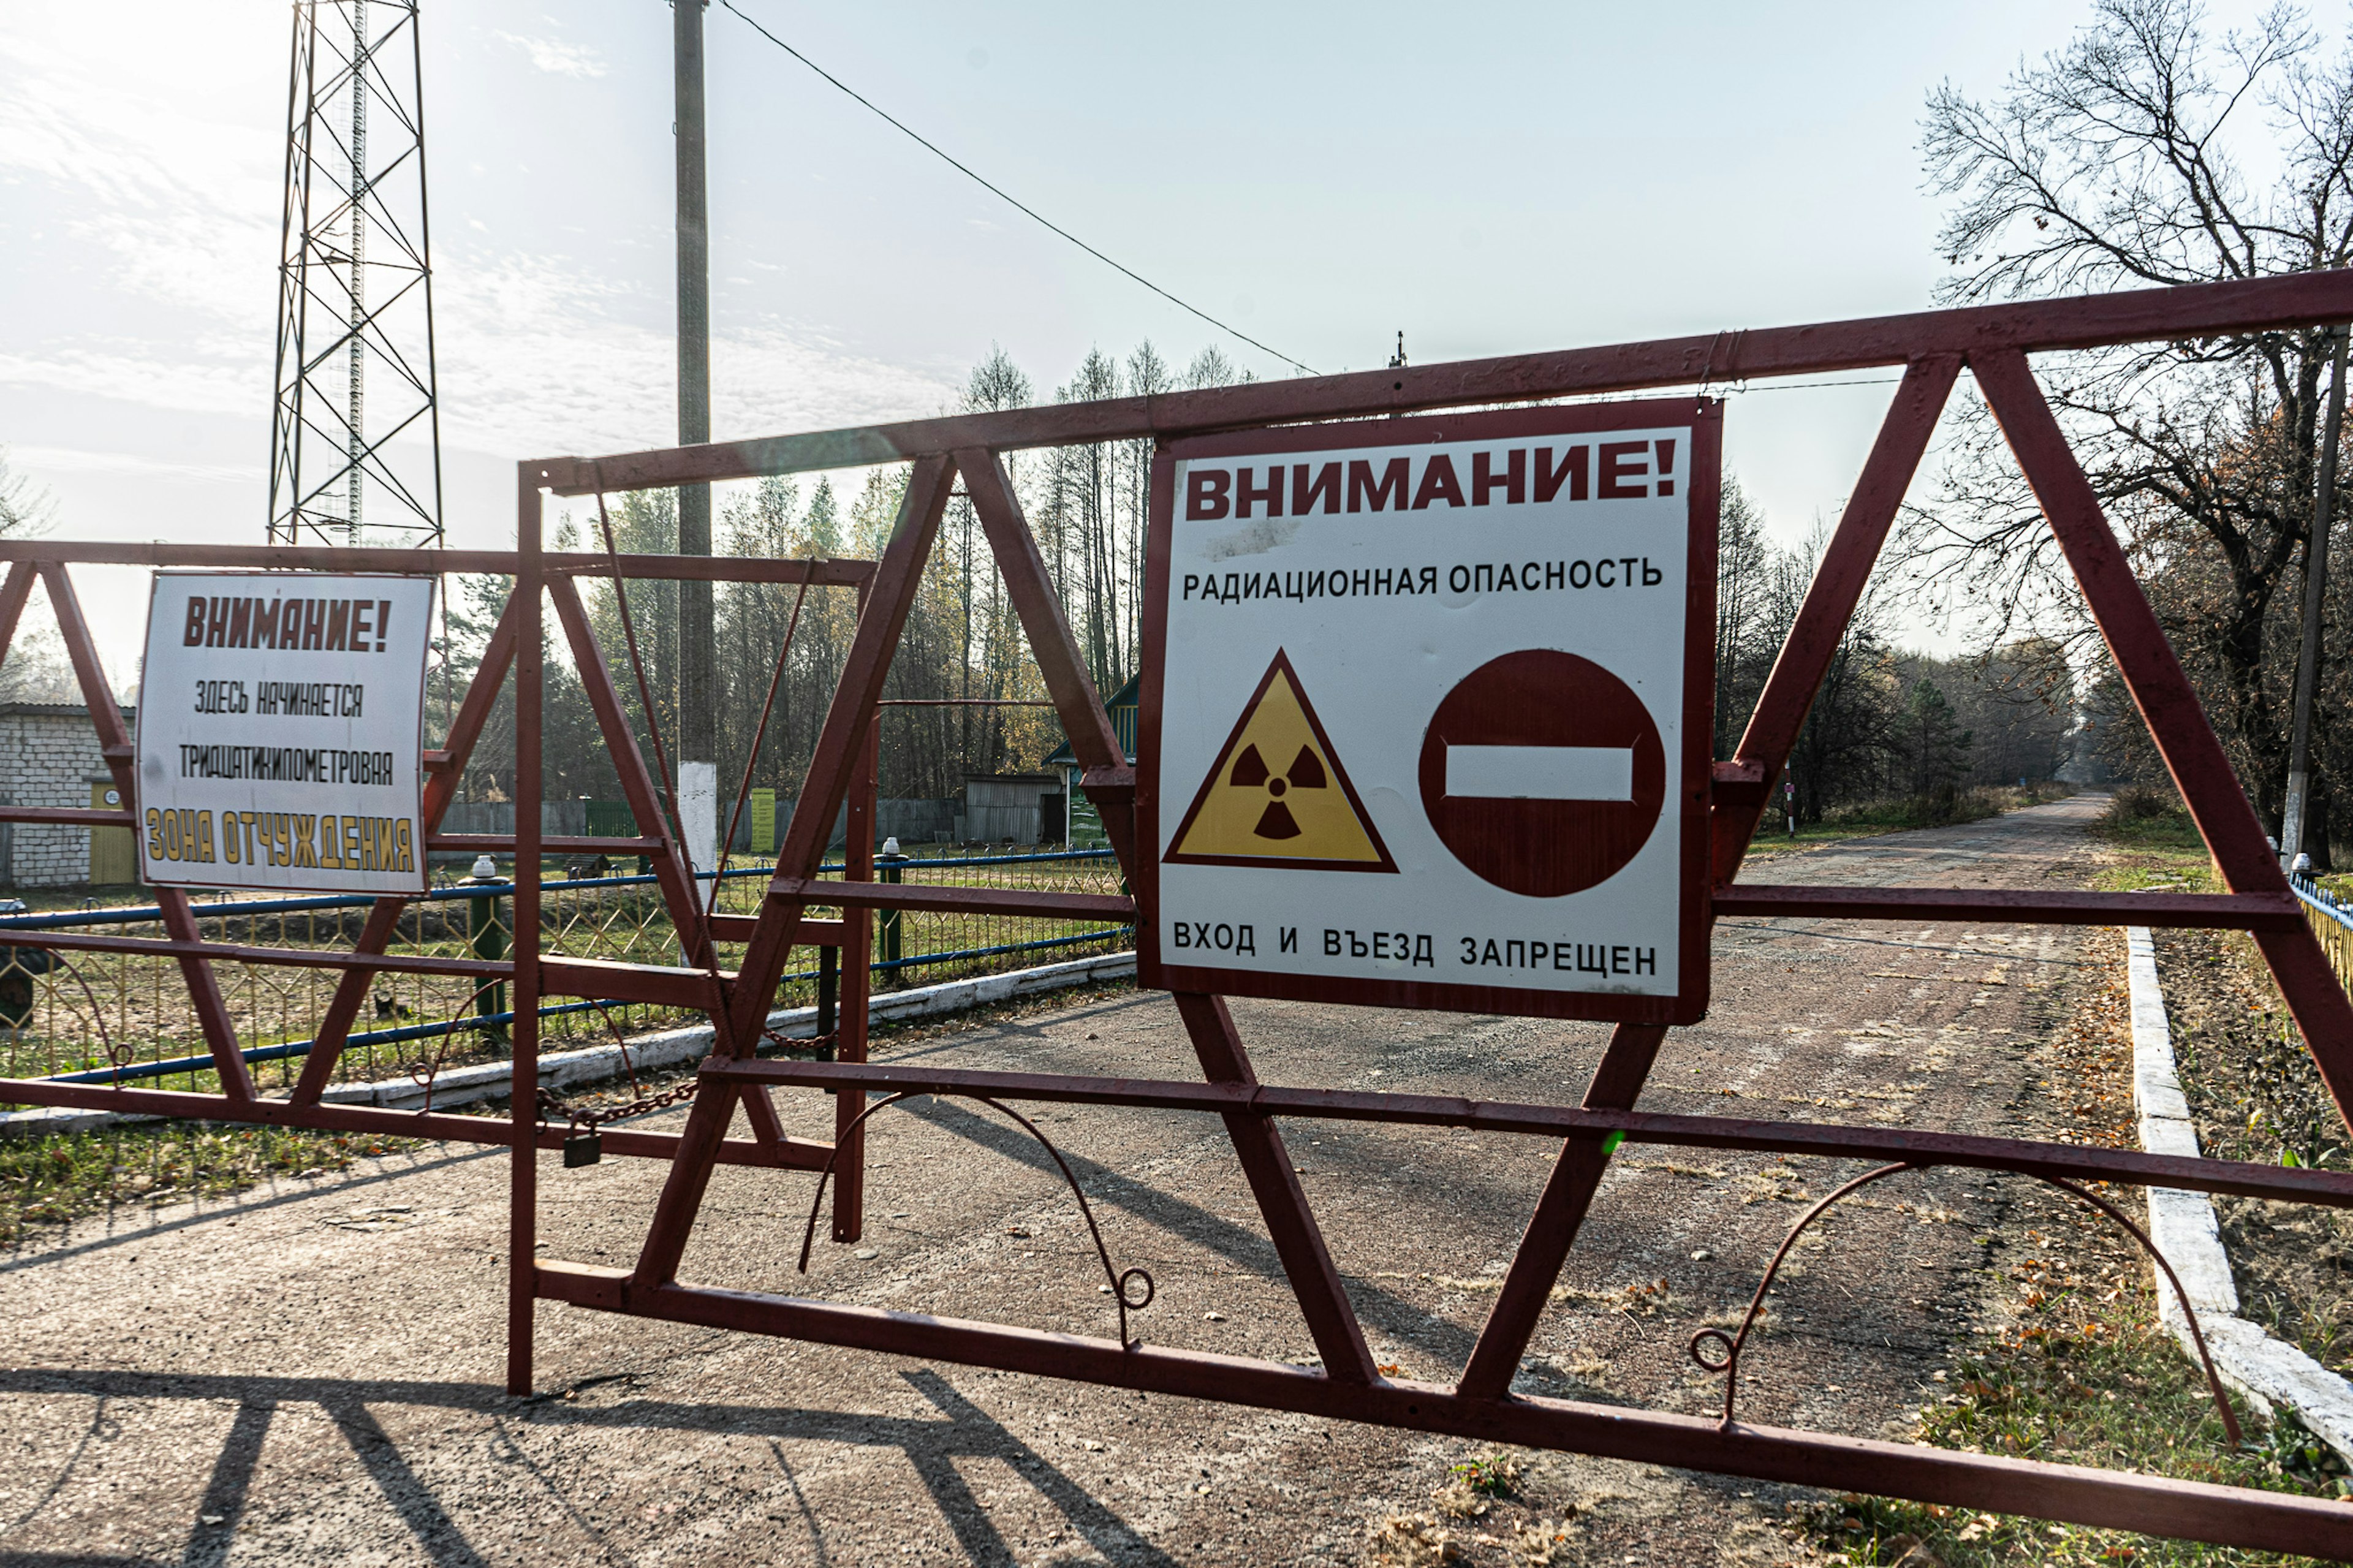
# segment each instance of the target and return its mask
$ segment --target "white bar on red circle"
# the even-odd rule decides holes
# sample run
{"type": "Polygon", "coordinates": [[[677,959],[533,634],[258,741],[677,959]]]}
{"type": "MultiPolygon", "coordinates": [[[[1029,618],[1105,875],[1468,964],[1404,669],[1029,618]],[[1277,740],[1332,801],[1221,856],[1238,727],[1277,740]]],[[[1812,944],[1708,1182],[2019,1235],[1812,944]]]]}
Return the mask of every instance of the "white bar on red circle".
{"type": "Polygon", "coordinates": [[[1562,800],[1630,801],[1633,797],[1632,749],[1625,747],[1451,745],[1447,749],[1446,793],[1449,796],[1562,800]]]}

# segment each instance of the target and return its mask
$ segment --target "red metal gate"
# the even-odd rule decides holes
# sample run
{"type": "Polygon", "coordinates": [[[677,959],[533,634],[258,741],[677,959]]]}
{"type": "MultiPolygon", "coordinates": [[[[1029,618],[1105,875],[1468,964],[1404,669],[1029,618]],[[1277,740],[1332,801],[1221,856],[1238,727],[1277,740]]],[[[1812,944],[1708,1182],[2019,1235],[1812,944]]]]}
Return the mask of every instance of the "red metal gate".
{"type": "MultiPolygon", "coordinates": [[[[181,962],[227,1092],[216,1098],[21,1079],[0,1082],[0,1100],[479,1138],[482,1121],[323,1105],[317,1098],[373,971],[413,964],[515,984],[509,1387],[529,1390],[534,1303],[546,1300],[1127,1387],[2273,1550],[2353,1557],[2353,1504],[1513,1394],[1509,1383],[1619,1141],[1994,1170],[2353,1206],[2353,1175],[1940,1131],[1651,1114],[1634,1109],[1666,1030],[1621,1023],[1577,1107],[1263,1085],[1221,997],[1176,994],[1203,1077],[1165,1081],[943,1070],[862,1062],[863,1005],[846,1005],[836,1062],[760,1059],[754,1049],[793,946],[838,942],[861,981],[873,909],[1154,920],[1155,910],[1097,895],[871,883],[871,826],[852,818],[850,881],[818,878],[836,811],[869,798],[881,687],[954,485],[970,497],[1122,867],[1134,876],[1134,783],[999,458],[1013,449],[1899,365],[1903,383],[1734,759],[1715,766],[1711,804],[1714,915],[2242,928],[2253,934],[2341,1111],[2353,1110],[2353,1014],[2025,358],[2030,353],[2300,328],[2353,321],[2353,275],[2337,273],[1734,333],[520,466],[516,552],[438,558],[445,570],[512,572],[517,588],[492,649],[517,682],[517,799],[538,799],[542,620],[551,604],[576,657],[641,824],[666,820],[582,611],[576,579],[595,574],[855,584],[864,607],[761,912],[702,916],[682,854],[667,831],[643,840],[551,839],[520,812],[512,963],[383,956],[400,900],[383,900],[353,954],[324,955],[199,942],[185,904],[164,894],[169,937],[135,946],[181,962]],[[2118,894],[1756,886],[1733,879],[1958,374],[1968,367],[2004,432],[2222,876],[2222,894],[2118,894]],[[1221,1116],[1321,1358],[1321,1369],[684,1284],[676,1274],[712,1168],[723,1163],[837,1171],[835,1235],[856,1237],[860,1131],[870,1095],[912,1093],[1213,1111],[1221,1116]],[[1281,1118],[1329,1118],[1482,1129],[1557,1141],[1559,1156],[1467,1366],[1451,1385],[1382,1376],[1283,1146],[1281,1118]],[[606,1150],[672,1161],[638,1263],[625,1270],[534,1257],[538,1152],[561,1138],[533,1110],[538,1003],[543,994],[644,998],[707,1011],[717,1034],[681,1134],[607,1133],[606,1150]],[[877,564],[563,556],[542,551],[543,499],[907,460],[913,468],[893,535],[877,564]],[[698,933],[688,968],[586,963],[540,954],[539,856],[575,847],[651,854],[679,931],[698,933]],[[331,963],[345,975],[301,1087],[290,1101],[254,1095],[209,973],[217,962],[331,963]],[[786,1138],[768,1097],[779,1088],[836,1092],[834,1144],[786,1138]],[[736,972],[717,969],[712,943],[745,943],[736,972]],[[727,1137],[740,1103],[754,1136],[727,1137]]],[[[66,560],[397,570],[415,559],[396,552],[142,549],[9,544],[0,627],[10,632],[37,572],[49,587],[121,789],[135,800],[132,762],[66,582],[66,560]]],[[[495,675],[470,692],[437,763],[427,812],[438,814],[496,695],[495,675]]],[[[0,808],[0,820],[121,824],[119,813],[0,808]]],[[[132,940],[26,933],[12,942],[121,950],[132,940]]]]}

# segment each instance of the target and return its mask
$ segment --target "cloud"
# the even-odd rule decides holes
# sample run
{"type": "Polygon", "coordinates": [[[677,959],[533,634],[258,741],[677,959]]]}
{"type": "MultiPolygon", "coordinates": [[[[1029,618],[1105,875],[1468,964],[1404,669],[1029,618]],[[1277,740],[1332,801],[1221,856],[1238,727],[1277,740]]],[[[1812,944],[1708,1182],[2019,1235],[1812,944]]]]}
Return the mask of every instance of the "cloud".
{"type": "Polygon", "coordinates": [[[164,461],[128,453],[50,447],[26,446],[10,448],[10,457],[26,468],[52,472],[79,472],[136,475],[209,482],[253,483],[267,477],[261,464],[196,464],[164,461]]]}
{"type": "Polygon", "coordinates": [[[237,31],[227,37],[174,34],[190,20],[148,17],[165,33],[154,55],[180,47],[185,71],[215,85],[210,94],[174,93],[153,76],[153,56],[120,66],[112,54],[94,58],[69,37],[12,29],[0,54],[0,174],[62,194],[46,244],[56,246],[59,233],[92,251],[110,281],[142,296],[268,331],[273,310],[284,144],[282,126],[231,114],[241,91],[275,79],[274,100],[284,101],[283,67],[260,77],[245,47],[270,39],[269,56],[283,59],[278,27],[237,31]]]}
{"type": "MultiPolygon", "coordinates": [[[[153,409],[230,415],[265,431],[271,392],[283,146],[283,19],[257,14],[226,36],[200,16],[154,5],[140,13],[164,40],[126,66],[92,54],[69,12],[37,9],[0,19],[0,238],[27,247],[35,264],[0,291],[0,384],[91,395],[153,409]],[[176,54],[223,89],[191,93],[173,72],[176,54]]],[[[438,213],[464,241],[440,248],[434,282],[444,445],[507,458],[632,449],[673,439],[676,373],[665,265],[616,274],[611,258],[492,243],[447,207],[438,213]]],[[[885,363],[842,345],[808,322],[720,321],[713,351],[715,416],[722,435],[762,434],[910,417],[953,403],[956,387],[937,366],[885,363]]],[[[605,75],[607,64],[590,49],[501,33],[543,71],[578,77],[605,75]]]]}
{"type": "MultiPolygon", "coordinates": [[[[661,314],[629,286],[594,274],[564,258],[512,254],[472,258],[441,276],[436,305],[442,317],[440,374],[444,443],[512,457],[638,449],[675,439],[676,345],[669,332],[630,319],[661,314]]],[[[953,400],[956,387],[938,377],[833,347],[806,330],[784,326],[728,329],[713,331],[713,404],[722,437],[827,427],[907,417],[953,400]]]]}
{"type": "Polygon", "coordinates": [[[185,412],[222,413],[264,418],[269,402],[270,349],[265,342],[249,355],[225,361],[196,356],[189,344],[147,340],[92,340],[46,342],[31,353],[0,354],[0,383],[114,399],[141,405],[185,412]]]}
{"type": "Polygon", "coordinates": [[[607,74],[607,67],[593,49],[552,39],[525,37],[499,30],[495,37],[525,51],[534,67],[543,72],[582,79],[602,78],[607,74]]]}

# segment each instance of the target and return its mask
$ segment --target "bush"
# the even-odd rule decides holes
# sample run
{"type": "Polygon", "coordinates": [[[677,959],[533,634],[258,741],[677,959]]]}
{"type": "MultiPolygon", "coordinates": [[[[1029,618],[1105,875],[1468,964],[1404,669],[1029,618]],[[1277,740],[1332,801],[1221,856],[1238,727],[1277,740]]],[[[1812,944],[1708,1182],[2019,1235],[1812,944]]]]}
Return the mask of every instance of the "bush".
{"type": "Polygon", "coordinates": [[[2170,784],[2159,786],[2136,783],[2118,785],[2102,816],[2093,825],[2093,832],[2117,844],[2149,849],[2202,849],[2204,842],[2170,784]]]}
{"type": "Polygon", "coordinates": [[[2145,784],[2134,783],[2121,785],[2115,791],[2105,817],[2112,822],[2133,822],[2164,818],[2181,814],[2183,809],[2179,798],[2169,787],[2160,789],[2145,784]]]}

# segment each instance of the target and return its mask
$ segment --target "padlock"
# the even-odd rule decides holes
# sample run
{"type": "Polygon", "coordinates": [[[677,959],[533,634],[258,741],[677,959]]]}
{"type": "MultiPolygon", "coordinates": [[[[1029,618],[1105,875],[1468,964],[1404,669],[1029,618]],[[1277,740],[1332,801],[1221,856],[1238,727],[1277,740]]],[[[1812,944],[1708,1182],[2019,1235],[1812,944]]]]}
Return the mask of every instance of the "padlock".
{"type": "Polygon", "coordinates": [[[599,1131],[593,1130],[566,1137],[563,1144],[564,1164],[567,1167],[593,1165],[601,1162],[601,1136],[599,1131]]]}

